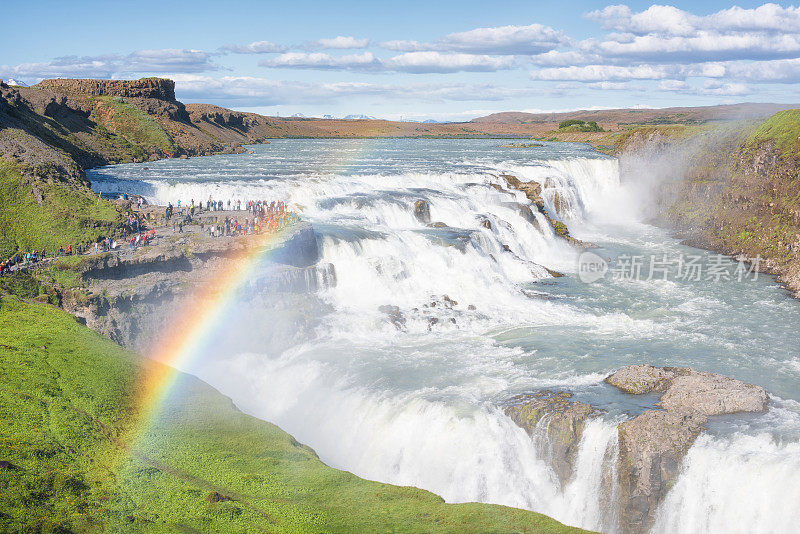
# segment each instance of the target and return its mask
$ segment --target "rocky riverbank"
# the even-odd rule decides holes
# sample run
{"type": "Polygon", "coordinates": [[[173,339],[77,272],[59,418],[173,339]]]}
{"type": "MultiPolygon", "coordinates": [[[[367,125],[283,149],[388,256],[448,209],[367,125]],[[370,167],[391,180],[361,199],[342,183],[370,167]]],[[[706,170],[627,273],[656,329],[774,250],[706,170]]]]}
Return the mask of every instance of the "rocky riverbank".
{"type": "Polygon", "coordinates": [[[645,207],[655,223],[669,228],[688,244],[728,255],[761,259],[758,269],[777,276],[795,296],[800,296],[800,192],[800,109],[779,112],[765,120],[738,121],[703,127],[672,126],[636,128],[616,138],[613,152],[619,157],[621,177],[628,185],[648,193],[651,205],[645,207]]]}
{"type": "MultiPolygon", "coordinates": [[[[763,388],[717,374],[672,367],[657,368],[647,365],[636,365],[623,368],[608,376],[605,382],[625,393],[633,395],[660,394],[660,399],[654,406],[620,423],[617,428],[618,442],[615,473],[608,472],[604,478],[601,498],[607,516],[613,519],[619,531],[629,533],[645,533],[652,526],[658,506],[674,483],[680,471],[681,462],[698,435],[703,432],[710,417],[738,413],[761,413],[767,411],[769,396],[763,388]]],[[[549,462],[563,488],[574,474],[577,451],[586,423],[592,418],[601,416],[604,411],[573,398],[571,393],[543,391],[512,398],[504,412],[532,437],[549,462]]]]}
{"type": "MultiPolygon", "coordinates": [[[[331,265],[317,265],[318,257],[316,237],[310,223],[299,222],[277,232],[233,237],[211,237],[199,227],[220,216],[207,213],[198,216],[179,232],[164,226],[158,227],[154,236],[147,245],[131,249],[125,244],[112,251],[69,258],[69,268],[79,287],[61,287],[59,300],[62,308],[80,319],[88,326],[124,346],[148,354],[172,317],[195,305],[201,309],[204,301],[217,292],[227,290],[221,284],[226,272],[241,262],[257,263],[245,284],[252,299],[260,294],[269,295],[316,291],[321,284],[334,284],[335,274],[331,265]]],[[[57,263],[41,265],[47,274],[60,267],[57,263]]]]}

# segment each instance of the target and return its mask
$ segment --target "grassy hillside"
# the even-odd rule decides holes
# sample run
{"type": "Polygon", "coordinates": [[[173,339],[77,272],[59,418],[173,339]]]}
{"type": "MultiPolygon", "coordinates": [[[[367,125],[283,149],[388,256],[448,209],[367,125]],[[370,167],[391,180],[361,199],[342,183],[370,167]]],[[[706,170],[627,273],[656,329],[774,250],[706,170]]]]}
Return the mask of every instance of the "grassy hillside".
{"type": "Polygon", "coordinates": [[[172,139],[159,122],[143,111],[119,97],[101,97],[92,97],[95,106],[91,116],[98,125],[123,138],[129,143],[136,159],[142,160],[152,153],[160,153],[167,157],[175,155],[178,151],[172,139]]]}
{"type": "Polygon", "coordinates": [[[84,186],[69,182],[40,180],[24,176],[22,165],[0,158],[0,237],[0,258],[6,258],[16,251],[26,252],[45,249],[48,255],[53,255],[60,246],[92,243],[113,232],[122,217],[113,203],[101,199],[84,186]]]}
{"type": "Polygon", "coordinates": [[[762,122],[748,138],[746,142],[746,148],[753,148],[763,143],[768,142],[774,143],[783,156],[800,155],[800,109],[793,109],[779,112],[762,122]]]}
{"type": "Polygon", "coordinates": [[[49,306],[28,303],[6,294],[0,301],[0,459],[0,513],[0,532],[573,532],[545,516],[508,507],[474,504],[446,504],[438,497],[426,491],[371,482],[325,466],[312,451],[275,426],[240,413],[227,398],[195,378],[182,374],[161,412],[131,449],[127,448],[142,427],[135,399],[143,377],[158,371],[157,364],[129,352],[78,324],[70,315],[49,306]]]}

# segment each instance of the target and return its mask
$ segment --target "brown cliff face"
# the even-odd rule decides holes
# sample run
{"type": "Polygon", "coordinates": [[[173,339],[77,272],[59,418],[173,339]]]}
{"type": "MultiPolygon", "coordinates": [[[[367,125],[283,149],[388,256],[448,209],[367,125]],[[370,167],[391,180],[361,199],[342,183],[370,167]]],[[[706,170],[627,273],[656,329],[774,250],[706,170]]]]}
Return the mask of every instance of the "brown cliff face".
{"type": "Polygon", "coordinates": [[[151,98],[169,101],[175,101],[175,82],[169,79],[155,78],[145,78],[137,80],[110,80],[88,79],[46,79],[32,87],[53,92],[71,94],[83,94],[95,96],[110,96],[134,98],[151,98]]]}
{"type": "Polygon", "coordinates": [[[650,180],[652,184],[650,207],[655,223],[669,228],[687,244],[728,255],[760,258],[759,271],[778,275],[787,288],[800,297],[800,206],[797,201],[800,196],[800,181],[798,177],[800,154],[797,149],[781,145],[780,138],[756,134],[775,117],[764,122],[744,121],[701,131],[677,133],[666,128],[641,128],[622,138],[614,149],[620,159],[621,179],[633,185],[650,180]]]}

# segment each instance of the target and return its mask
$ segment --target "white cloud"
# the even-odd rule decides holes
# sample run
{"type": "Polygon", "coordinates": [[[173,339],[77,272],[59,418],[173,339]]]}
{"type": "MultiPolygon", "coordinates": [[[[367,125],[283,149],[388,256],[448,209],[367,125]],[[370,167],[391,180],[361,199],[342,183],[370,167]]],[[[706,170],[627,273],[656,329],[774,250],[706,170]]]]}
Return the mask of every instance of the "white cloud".
{"type": "Polygon", "coordinates": [[[664,91],[683,92],[687,92],[692,90],[692,88],[686,81],[682,80],[674,80],[673,79],[660,81],[658,85],[658,89],[664,91]]]}
{"type": "Polygon", "coordinates": [[[573,50],[565,51],[552,50],[544,53],[531,56],[528,58],[531,63],[544,66],[566,66],[583,65],[591,63],[597,63],[603,59],[596,54],[573,50]]]}
{"type": "Polygon", "coordinates": [[[222,46],[220,50],[240,54],[253,54],[276,53],[284,52],[287,47],[268,41],[265,40],[261,41],[256,41],[243,46],[230,44],[222,46]]]}
{"type": "Polygon", "coordinates": [[[334,38],[324,38],[305,43],[302,47],[308,50],[337,49],[362,49],[367,48],[370,44],[370,40],[366,38],[361,39],[350,36],[338,36],[334,38]]]}
{"type": "Polygon", "coordinates": [[[175,73],[194,73],[219,70],[219,66],[212,61],[211,54],[203,51],[190,49],[151,49],[137,51],[127,55],[77,56],[67,56],[59,57],[47,62],[27,63],[14,66],[4,65],[0,67],[0,75],[24,77],[39,80],[52,77],[107,78],[123,75],[148,73],[152,74],[175,73]]]}
{"type": "Polygon", "coordinates": [[[484,72],[490,72],[512,68],[514,64],[513,58],[458,53],[454,54],[442,54],[438,52],[410,52],[390,58],[385,62],[387,69],[415,73],[443,73],[463,71],[484,72]]]}
{"type": "Polygon", "coordinates": [[[607,90],[628,90],[635,89],[627,82],[613,82],[604,81],[600,82],[592,82],[587,84],[587,86],[594,89],[607,90]]]}
{"type": "Polygon", "coordinates": [[[686,62],[737,60],[760,60],[797,57],[800,53],[800,8],[792,7],[784,8],[775,4],[765,4],[754,9],[730,8],[705,16],[698,16],[672,6],[654,5],[641,12],[634,12],[627,6],[615,5],[585,14],[587,18],[597,21],[606,29],[615,30],[602,40],[591,39],[579,44],[580,48],[601,54],[609,60],[620,59],[637,61],[686,62]]]}
{"type": "Polygon", "coordinates": [[[286,68],[328,70],[349,70],[370,71],[381,70],[382,62],[371,53],[353,54],[342,56],[334,56],[330,54],[319,52],[310,53],[300,52],[288,52],[260,62],[259,66],[274,68],[286,68]]]}
{"type": "Polygon", "coordinates": [[[210,54],[201,50],[187,49],[149,49],[135,52],[122,58],[118,72],[201,72],[211,70],[216,70],[220,67],[212,63],[210,54]]]}
{"type": "Polygon", "coordinates": [[[796,83],[800,82],[800,58],[791,59],[732,64],[726,67],[726,75],[734,79],[760,83],[796,83]]]}
{"type": "Polygon", "coordinates": [[[525,26],[514,26],[490,27],[478,28],[464,32],[452,33],[431,43],[404,40],[386,41],[379,45],[385,49],[408,52],[434,51],[443,52],[457,52],[473,54],[518,55],[539,54],[552,50],[569,43],[569,38],[561,31],[537,23],[525,26]]]}
{"type": "Polygon", "coordinates": [[[724,83],[713,80],[709,80],[704,85],[700,91],[703,94],[717,96],[745,96],[753,93],[753,90],[745,84],[737,83],[724,83]]]}
{"type": "Polygon", "coordinates": [[[654,34],[638,35],[627,41],[607,40],[599,43],[595,41],[582,43],[581,47],[598,53],[607,58],[622,58],[630,60],[668,62],[677,61],[689,61],[693,62],[747,59],[763,59],[800,56],[800,35],[776,34],[767,35],[755,32],[723,34],[714,31],[698,30],[692,36],[665,36],[654,34]]]}
{"type": "Polygon", "coordinates": [[[288,52],[260,62],[259,65],[271,68],[287,68],[329,70],[344,70],[368,72],[448,73],[464,71],[481,72],[489,72],[512,68],[515,60],[511,57],[465,54],[444,54],[437,52],[410,52],[385,59],[379,59],[369,52],[340,56],[323,53],[288,52]]]}
{"type": "Polygon", "coordinates": [[[675,92],[683,94],[714,96],[745,96],[753,93],[752,89],[745,84],[735,83],[727,83],[715,80],[708,80],[700,87],[695,86],[682,80],[663,80],[658,84],[658,89],[662,91],[675,92]]]}
{"type": "Polygon", "coordinates": [[[622,66],[612,65],[588,65],[586,66],[577,66],[540,69],[531,73],[531,78],[538,80],[553,81],[583,81],[587,82],[610,81],[644,80],[649,79],[654,80],[672,77],[677,69],[673,66],[655,65],[622,66]]]}
{"type": "Polygon", "coordinates": [[[696,31],[700,17],[671,6],[653,5],[643,12],[635,13],[626,5],[613,5],[600,10],[588,13],[584,16],[600,23],[604,28],[636,34],[661,33],[673,35],[691,35],[696,31]]]}
{"type": "Polygon", "coordinates": [[[500,101],[512,98],[531,96],[540,92],[532,88],[516,89],[488,84],[420,84],[400,85],[353,82],[319,83],[292,81],[281,81],[257,77],[226,76],[217,78],[197,75],[179,74],[174,76],[178,97],[184,101],[195,101],[214,102],[229,106],[239,107],[310,103],[322,104],[341,99],[368,96],[433,102],[454,101],[500,101]]]}
{"type": "Polygon", "coordinates": [[[699,30],[712,30],[717,32],[738,31],[761,31],[781,33],[793,33],[800,32],[800,7],[789,6],[785,8],[773,3],[768,3],[756,8],[746,9],[736,6],[716,12],[706,16],[698,16],[672,6],[654,5],[641,12],[635,13],[628,7],[623,5],[614,5],[588,13],[584,16],[600,23],[604,28],[641,35],[653,33],[677,36],[692,36],[699,30]]]}

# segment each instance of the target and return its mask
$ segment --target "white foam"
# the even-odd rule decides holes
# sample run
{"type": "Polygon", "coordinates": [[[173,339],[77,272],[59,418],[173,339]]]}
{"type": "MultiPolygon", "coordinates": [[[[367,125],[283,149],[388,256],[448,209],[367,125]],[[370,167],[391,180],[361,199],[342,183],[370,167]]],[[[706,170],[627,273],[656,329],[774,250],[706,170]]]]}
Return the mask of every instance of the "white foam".
{"type": "Polygon", "coordinates": [[[800,448],[799,442],[777,443],[768,433],[752,436],[739,434],[728,438],[720,439],[707,435],[700,436],[692,447],[684,460],[681,474],[660,508],[653,533],[746,533],[753,532],[786,533],[798,531],[800,492],[800,448]]]}

